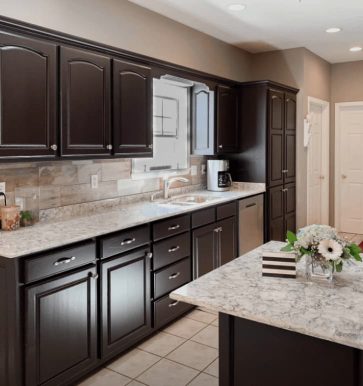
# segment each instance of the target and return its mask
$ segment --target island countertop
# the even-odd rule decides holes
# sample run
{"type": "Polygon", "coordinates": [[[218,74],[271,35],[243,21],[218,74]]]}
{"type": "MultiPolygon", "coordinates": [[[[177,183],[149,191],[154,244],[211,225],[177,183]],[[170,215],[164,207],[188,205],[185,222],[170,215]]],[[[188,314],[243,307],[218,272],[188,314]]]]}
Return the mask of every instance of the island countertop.
{"type": "Polygon", "coordinates": [[[305,277],[305,265],[302,260],[298,265],[297,279],[262,277],[262,251],[279,251],[284,244],[280,242],[270,242],[205,275],[194,281],[172,292],[170,296],[173,299],[208,308],[212,310],[307,335],[363,350],[363,264],[357,263],[345,267],[343,272],[336,274],[333,283],[315,282],[308,282],[305,277]]]}
{"type": "Polygon", "coordinates": [[[265,192],[265,184],[242,183],[242,187],[223,192],[213,192],[205,190],[191,192],[190,195],[205,195],[210,199],[206,202],[188,206],[179,206],[147,201],[143,201],[112,208],[99,213],[75,217],[71,219],[40,223],[11,232],[0,231],[0,256],[6,258],[14,258],[44,251],[107,234],[139,225],[182,214],[231,201],[240,199],[265,192]]]}

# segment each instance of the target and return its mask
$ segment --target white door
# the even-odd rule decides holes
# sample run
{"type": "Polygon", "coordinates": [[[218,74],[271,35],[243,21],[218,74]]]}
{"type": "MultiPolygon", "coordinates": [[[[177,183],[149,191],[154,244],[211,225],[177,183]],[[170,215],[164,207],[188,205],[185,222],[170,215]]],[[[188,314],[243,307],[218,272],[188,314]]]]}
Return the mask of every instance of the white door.
{"type": "Polygon", "coordinates": [[[345,232],[363,234],[363,102],[353,102],[351,103],[341,103],[336,106],[336,187],[336,225],[340,231],[345,232]]]}
{"type": "Polygon", "coordinates": [[[307,220],[308,224],[328,224],[329,220],[329,103],[324,101],[309,97],[309,113],[311,125],[310,134],[310,139],[308,149],[308,169],[307,186],[308,194],[307,201],[308,205],[307,212],[307,220]]]}

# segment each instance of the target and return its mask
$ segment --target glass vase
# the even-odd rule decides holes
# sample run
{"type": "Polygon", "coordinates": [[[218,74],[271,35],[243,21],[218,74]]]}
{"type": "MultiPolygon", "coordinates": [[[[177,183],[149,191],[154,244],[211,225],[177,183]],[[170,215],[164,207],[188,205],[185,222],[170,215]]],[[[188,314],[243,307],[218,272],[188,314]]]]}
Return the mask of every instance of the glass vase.
{"type": "Polygon", "coordinates": [[[319,253],[315,255],[305,255],[306,265],[306,277],[308,281],[326,281],[331,282],[333,278],[333,270],[332,265],[327,262],[319,253]]]}

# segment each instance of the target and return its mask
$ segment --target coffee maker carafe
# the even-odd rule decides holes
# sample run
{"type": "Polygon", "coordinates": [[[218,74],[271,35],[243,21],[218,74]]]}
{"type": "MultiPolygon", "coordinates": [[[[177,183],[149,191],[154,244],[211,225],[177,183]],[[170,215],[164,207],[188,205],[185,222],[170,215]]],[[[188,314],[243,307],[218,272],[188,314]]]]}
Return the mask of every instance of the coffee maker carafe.
{"type": "Polygon", "coordinates": [[[208,160],[207,167],[207,189],[211,191],[225,191],[229,190],[232,184],[231,174],[228,172],[229,168],[229,160],[208,160]]]}

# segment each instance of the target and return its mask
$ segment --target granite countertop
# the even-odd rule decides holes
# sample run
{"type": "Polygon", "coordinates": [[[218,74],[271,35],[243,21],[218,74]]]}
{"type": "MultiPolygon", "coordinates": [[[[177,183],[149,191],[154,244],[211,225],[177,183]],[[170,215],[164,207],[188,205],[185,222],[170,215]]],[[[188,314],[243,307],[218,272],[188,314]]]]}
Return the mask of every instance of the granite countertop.
{"type": "Polygon", "coordinates": [[[39,223],[31,227],[23,228],[16,231],[8,232],[0,231],[0,256],[6,258],[15,258],[43,251],[114,232],[120,230],[193,211],[207,207],[265,192],[264,184],[247,184],[245,183],[241,189],[236,188],[226,192],[194,191],[188,194],[182,195],[206,195],[212,199],[204,203],[185,206],[181,206],[144,201],[112,208],[99,213],[56,222],[39,223]]]}
{"type": "Polygon", "coordinates": [[[346,267],[342,273],[336,274],[333,283],[307,282],[304,273],[305,267],[303,261],[298,264],[298,274],[297,279],[276,278],[262,277],[262,250],[277,251],[285,244],[278,242],[270,242],[246,254],[186,285],[172,292],[171,298],[177,300],[208,308],[215,311],[228,314],[337,343],[363,350],[363,264],[355,263],[346,267]]]}

